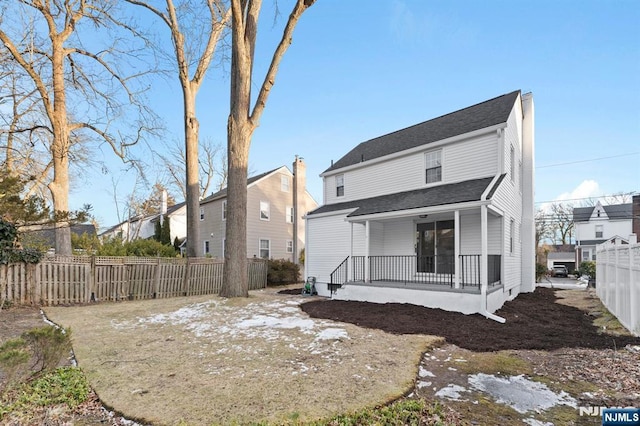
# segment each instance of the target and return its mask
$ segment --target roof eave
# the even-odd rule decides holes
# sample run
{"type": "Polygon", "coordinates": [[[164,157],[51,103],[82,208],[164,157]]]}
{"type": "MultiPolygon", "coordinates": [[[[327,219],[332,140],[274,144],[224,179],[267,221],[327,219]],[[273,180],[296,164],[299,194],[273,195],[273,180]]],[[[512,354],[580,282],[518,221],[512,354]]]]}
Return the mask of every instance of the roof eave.
{"type": "Polygon", "coordinates": [[[433,214],[447,212],[457,210],[467,210],[477,208],[483,205],[489,205],[490,201],[481,200],[477,201],[473,201],[440,205],[427,207],[409,209],[376,213],[346,217],[345,220],[349,222],[358,222],[370,220],[374,220],[391,219],[413,217],[428,214],[433,214]]]}
{"type": "Polygon", "coordinates": [[[507,122],[503,122],[492,126],[465,133],[441,140],[428,143],[409,149],[364,161],[359,163],[339,168],[334,168],[330,167],[319,175],[322,178],[333,175],[342,173],[363,167],[372,165],[423,151],[426,149],[432,149],[452,143],[458,142],[462,140],[479,136],[496,131],[499,129],[503,129],[507,126],[507,122]]]}

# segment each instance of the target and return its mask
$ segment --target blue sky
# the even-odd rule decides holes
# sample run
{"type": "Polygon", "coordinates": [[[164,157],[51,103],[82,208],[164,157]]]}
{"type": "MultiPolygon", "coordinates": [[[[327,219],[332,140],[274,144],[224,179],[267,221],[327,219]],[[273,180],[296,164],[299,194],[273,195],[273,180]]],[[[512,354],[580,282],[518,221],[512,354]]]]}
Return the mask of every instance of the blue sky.
{"type": "MultiPolygon", "coordinates": [[[[533,92],[536,109],[536,202],[640,191],[640,1],[512,1],[335,0],[319,0],[305,13],[295,31],[293,43],[283,61],[259,128],[255,131],[250,156],[250,168],[257,173],[292,163],[295,154],[305,157],[309,192],[322,204],[322,183],[318,175],[358,143],[518,89],[533,92]]],[[[217,143],[226,144],[226,121],[228,113],[228,76],[220,69],[212,69],[197,99],[202,138],[210,138],[217,143]]],[[[90,202],[102,227],[117,223],[111,176],[120,180],[118,191],[123,196],[132,189],[133,174],[121,172],[122,167],[105,151],[111,175],[97,175],[96,184],[75,190],[71,196],[72,209],[90,202]]],[[[151,86],[150,100],[167,126],[167,139],[182,138],[181,97],[177,84],[159,80],[151,86]]],[[[272,2],[264,2],[255,74],[257,90],[292,2],[279,0],[281,16],[274,26],[272,2]]]]}

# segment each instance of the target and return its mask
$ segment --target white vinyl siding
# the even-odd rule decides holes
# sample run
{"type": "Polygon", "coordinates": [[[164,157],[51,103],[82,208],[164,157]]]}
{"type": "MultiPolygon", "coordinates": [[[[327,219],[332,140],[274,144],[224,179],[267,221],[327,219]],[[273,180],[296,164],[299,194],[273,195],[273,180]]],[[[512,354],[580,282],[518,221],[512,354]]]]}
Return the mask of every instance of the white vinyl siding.
{"type": "Polygon", "coordinates": [[[509,161],[510,172],[510,177],[512,182],[515,182],[515,162],[516,164],[515,155],[515,149],[512,144],[511,146],[510,144],[509,161]]]}
{"type": "MultiPolygon", "coordinates": [[[[324,184],[325,204],[330,204],[425,188],[425,152],[429,150],[422,151],[369,165],[365,162],[362,167],[344,172],[344,196],[336,197],[336,175],[329,175],[324,178],[324,184]]],[[[496,132],[471,139],[454,143],[442,147],[442,179],[440,183],[444,184],[494,176],[498,172],[497,143],[497,137],[496,132]]]]}

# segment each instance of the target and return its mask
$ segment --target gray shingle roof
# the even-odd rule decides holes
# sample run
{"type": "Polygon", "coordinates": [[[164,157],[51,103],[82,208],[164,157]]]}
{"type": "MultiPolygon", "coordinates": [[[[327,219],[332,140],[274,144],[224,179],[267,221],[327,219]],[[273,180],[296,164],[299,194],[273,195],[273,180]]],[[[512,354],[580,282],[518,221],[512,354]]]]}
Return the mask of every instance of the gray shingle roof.
{"type": "Polygon", "coordinates": [[[520,91],[515,91],[454,112],[361,143],[341,158],[324,172],[327,172],[369,160],[445,139],[506,122],[520,91]]]}
{"type": "MultiPolygon", "coordinates": [[[[632,203],[626,203],[628,204],[603,205],[605,212],[609,219],[613,220],[632,219],[632,203]]],[[[578,207],[573,209],[573,218],[574,222],[585,222],[589,221],[595,207],[591,206],[592,207],[578,207]]]]}
{"type": "MultiPolygon", "coordinates": [[[[36,238],[50,247],[55,247],[55,230],[52,224],[43,226],[43,228],[39,229],[23,231],[23,235],[28,235],[36,238]]],[[[79,236],[83,234],[96,235],[96,227],[92,224],[72,224],[70,227],[70,232],[79,236]]]]}
{"type": "MultiPolygon", "coordinates": [[[[200,201],[200,205],[206,203],[222,198],[226,197],[227,193],[227,189],[226,187],[221,190],[207,197],[200,201]]],[[[247,182],[247,186],[278,170],[284,166],[282,166],[277,168],[255,176],[248,178],[247,182]]]]}
{"type": "MultiPolygon", "coordinates": [[[[483,193],[491,183],[493,177],[478,179],[421,189],[340,203],[325,205],[309,213],[310,215],[350,209],[358,209],[347,216],[352,217],[380,213],[406,210],[450,204],[454,204],[466,202],[479,201],[483,193]]],[[[503,180],[499,179],[495,187],[503,180]]]]}

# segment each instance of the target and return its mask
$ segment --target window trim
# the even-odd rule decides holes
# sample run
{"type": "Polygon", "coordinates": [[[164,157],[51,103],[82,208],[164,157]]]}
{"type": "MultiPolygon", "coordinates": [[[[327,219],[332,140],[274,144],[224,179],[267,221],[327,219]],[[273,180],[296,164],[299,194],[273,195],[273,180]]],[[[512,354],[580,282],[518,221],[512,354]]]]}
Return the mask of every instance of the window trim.
{"type": "Polygon", "coordinates": [[[510,177],[512,182],[515,183],[515,148],[512,143],[511,145],[510,143],[510,177]]]}
{"type": "Polygon", "coordinates": [[[286,240],[285,247],[285,249],[286,253],[291,254],[293,254],[293,240],[286,240]]]}
{"type": "Polygon", "coordinates": [[[225,200],[223,200],[221,210],[222,208],[222,221],[226,221],[227,215],[227,201],[225,200]]]}
{"type": "Polygon", "coordinates": [[[283,192],[290,192],[290,183],[289,176],[285,175],[286,174],[281,174],[281,185],[280,190],[283,192]],[[286,185],[284,185],[284,183],[286,180],[286,185]]]}
{"type": "Polygon", "coordinates": [[[425,174],[425,185],[433,185],[438,184],[443,182],[443,152],[442,147],[438,149],[430,150],[425,152],[423,157],[425,174]],[[434,153],[438,153],[439,166],[433,167],[429,167],[428,161],[428,156],[434,153]],[[440,169],[439,176],[439,180],[435,180],[430,182],[428,180],[429,170],[434,170],[436,169],[440,169]]]}
{"type": "Polygon", "coordinates": [[[263,221],[270,221],[270,202],[268,201],[260,201],[259,216],[260,220],[263,221]],[[263,218],[263,211],[267,212],[266,213],[266,218],[263,218]],[[263,205],[266,206],[266,209],[263,209],[263,205]]]}
{"type": "Polygon", "coordinates": [[[270,239],[263,238],[259,238],[258,247],[258,257],[264,259],[270,259],[271,255],[271,251],[270,248],[271,244],[270,243],[270,239]],[[264,241],[266,241],[268,245],[267,249],[265,250],[268,250],[268,254],[267,257],[263,257],[262,254],[262,249],[263,251],[261,244],[264,241]]]}
{"type": "Polygon", "coordinates": [[[515,222],[514,218],[510,218],[510,228],[509,242],[510,246],[509,247],[509,251],[510,255],[514,255],[515,253],[515,240],[514,236],[515,230],[515,222]]]}
{"type": "Polygon", "coordinates": [[[222,257],[224,258],[226,250],[226,238],[223,238],[222,241],[222,257]]]}
{"type": "Polygon", "coordinates": [[[204,221],[204,208],[202,207],[201,206],[199,211],[200,217],[200,221],[204,221]]]}
{"type": "Polygon", "coordinates": [[[285,219],[286,223],[291,224],[295,223],[294,222],[294,218],[295,214],[293,206],[286,206],[285,211],[285,219]]]}
{"type": "Polygon", "coordinates": [[[344,197],[344,174],[340,174],[335,176],[336,197],[344,197]],[[341,183],[341,185],[337,184],[341,183]]]}
{"type": "Polygon", "coordinates": [[[601,225],[595,225],[595,238],[603,238],[604,232],[604,225],[600,224],[601,225]]]}

